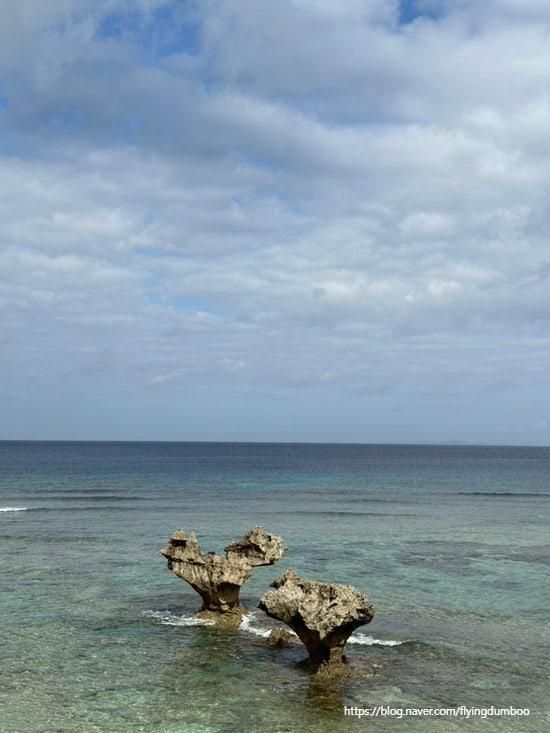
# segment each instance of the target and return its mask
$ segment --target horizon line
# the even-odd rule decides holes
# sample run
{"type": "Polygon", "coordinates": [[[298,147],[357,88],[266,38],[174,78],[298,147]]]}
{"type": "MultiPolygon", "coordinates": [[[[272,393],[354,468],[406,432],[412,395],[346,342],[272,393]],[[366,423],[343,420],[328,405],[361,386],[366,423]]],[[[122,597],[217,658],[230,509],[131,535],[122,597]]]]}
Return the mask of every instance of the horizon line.
{"type": "Polygon", "coordinates": [[[340,441],[310,441],[292,440],[288,441],[234,440],[183,440],[173,439],[169,440],[153,439],[91,439],[43,438],[0,438],[0,443],[118,443],[129,444],[133,443],[144,444],[207,444],[232,445],[330,445],[353,446],[386,446],[419,447],[465,447],[510,448],[550,448],[549,444],[507,443],[495,443],[468,441],[442,441],[434,442],[428,441],[414,442],[382,442],[340,441]]]}

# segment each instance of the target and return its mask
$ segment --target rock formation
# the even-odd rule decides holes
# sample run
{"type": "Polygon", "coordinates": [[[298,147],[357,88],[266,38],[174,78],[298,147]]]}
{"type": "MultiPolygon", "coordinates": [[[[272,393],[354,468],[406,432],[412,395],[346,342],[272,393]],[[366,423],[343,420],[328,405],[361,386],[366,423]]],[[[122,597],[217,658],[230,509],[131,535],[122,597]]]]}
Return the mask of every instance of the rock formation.
{"type": "Polygon", "coordinates": [[[283,576],[273,582],[271,586],[276,590],[269,591],[260,599],[259,607],[269,616],[285,623],[294,631],[307,648],[311,666],[314,670],[335,671],[345,662],[343,650],[347,640],[355,629],[371,621],[375,612],[368,598],[350,586],[301,580],[294,570],[287,570],[283,576]]]}
{"type": "Polygon", "coordinates": [[[253,567],[264,565],[272,565],[280,559],[285,549],[282,538],[271,535],[262,527],[255,527],[239,540],[226,547],[223,555],[202,551],[194,534],[187,534],[182,528],[171,535],[169,545],[160,552],[167,559],[168,569],[190,584],[203,600],[201,614],[215,621],[238,625],[245,610],[240,602],[239,595],[240,588],[250,576],[253,567]]]}

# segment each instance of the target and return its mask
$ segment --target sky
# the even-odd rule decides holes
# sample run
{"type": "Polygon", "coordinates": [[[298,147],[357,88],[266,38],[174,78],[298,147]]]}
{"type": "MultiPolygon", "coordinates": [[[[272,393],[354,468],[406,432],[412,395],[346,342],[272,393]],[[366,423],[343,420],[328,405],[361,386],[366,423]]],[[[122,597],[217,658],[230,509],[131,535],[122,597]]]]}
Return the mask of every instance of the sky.
{"type": "Polygon", "coordinates": [[[229,440],[339,442],[455,442],[550,445],[550,3],[544,0],[104,0],[0,0],[0,439],[229,440]]]}

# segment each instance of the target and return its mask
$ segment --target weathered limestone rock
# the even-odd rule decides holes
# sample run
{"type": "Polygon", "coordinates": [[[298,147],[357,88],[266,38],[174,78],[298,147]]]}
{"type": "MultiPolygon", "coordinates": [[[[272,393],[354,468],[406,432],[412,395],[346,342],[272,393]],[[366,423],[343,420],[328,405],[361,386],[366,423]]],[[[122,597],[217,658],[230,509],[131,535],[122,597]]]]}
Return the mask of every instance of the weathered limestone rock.
{"type": "Polygon", "coordinates": [[[259,566],[272,565],[280,559],[285,550],[282,538],[271,535],[262,527],[255,527],[248,532],[243,538],[232,543],[225,548],[225,553],[227,557],[232,557],[235,555],[246,558],[247,562],[254,567],[259,566]]]}
{"type": "Polygon", "coordinates": [[[314,670],[326,672],[340,667],[345,661],[343,650],[348,638],[356,628],[371,621],[375,611],[368,598],[350,586],[301,580],[294,570],[288,570],[270,586],[276,590],[269,591],[261,598],[259,606],[266,614],[287,624],[297,635],[307,648],[311,665],[314,670]]]}
{"type": "Polygon", "coordinates": [[[226,548],[223,555],[202,551],[194,534],[187,534],[182,528],[171,535],[169,545],[160,552],[167,559],[168,569],[190,584],[203,600],[201,615],[216,621],[238,625],[245,610],[240,602],[239,595],[240,588],[250,576],[254,566],[274,564],[282,555],[285,549],[281,538],[270,535],[264,528],[256,527],[248,532],[241,540],[237,540],[226,548]]]}

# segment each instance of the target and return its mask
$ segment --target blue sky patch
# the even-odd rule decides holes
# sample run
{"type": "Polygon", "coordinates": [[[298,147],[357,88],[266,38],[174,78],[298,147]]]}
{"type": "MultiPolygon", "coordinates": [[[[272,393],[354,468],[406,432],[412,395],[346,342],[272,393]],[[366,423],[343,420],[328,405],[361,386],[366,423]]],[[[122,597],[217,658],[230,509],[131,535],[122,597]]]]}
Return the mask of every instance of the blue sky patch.
{"type": "Polygon", "coordinates": [[[153,59],[160,59],[173,54],[179,54],[196,55],[200,49],[200,24],[182,4],[170,3],[155,10],[147,15],[138,12],[120,13],[112,13],[106,16],[101,23],[96,34],[97,39],[109,39],[117,41],[129,40],[135,43],[143,54],[153,59]]]}

